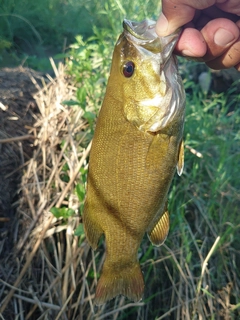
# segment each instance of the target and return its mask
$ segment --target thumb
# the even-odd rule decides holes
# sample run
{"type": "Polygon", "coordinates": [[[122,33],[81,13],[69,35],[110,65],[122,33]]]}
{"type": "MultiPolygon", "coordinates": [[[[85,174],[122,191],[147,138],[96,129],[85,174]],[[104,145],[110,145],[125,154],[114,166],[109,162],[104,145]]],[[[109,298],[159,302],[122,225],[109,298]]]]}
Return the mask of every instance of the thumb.
{"type": "Polygon", "coordinates": [[[195,9],[187,5],[183,4],[177,4],[177,0],[175,5],[172,1],[167,1],[162,0],[162,12],[159,17],[156,24],[156,33],[160,36],[166,36],[172,33],[178,28],[189,22],[193,19],[195,13],[195,9]]]}

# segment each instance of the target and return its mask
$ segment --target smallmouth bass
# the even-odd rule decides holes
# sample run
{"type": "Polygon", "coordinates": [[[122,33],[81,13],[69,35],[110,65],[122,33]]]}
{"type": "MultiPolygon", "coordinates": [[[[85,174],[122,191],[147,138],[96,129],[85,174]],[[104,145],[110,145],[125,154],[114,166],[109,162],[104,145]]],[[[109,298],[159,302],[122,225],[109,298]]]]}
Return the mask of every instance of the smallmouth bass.
{"type": "Polygon", "coordinates": [[[182,141],[185,109],[185,95],[181,79],[178,74],[176,58],[171,54],[179,36],[179,31],[169,36],[160,38],[155,34],[155,21],[145,20],[139,23],[123,20],[123,32],[116,43],[113,54],[111,70],[104,99],[97,122],[90,155],[86,197],[83,214],[83,220],[86,237],[92,248],[96,249],[100,238],[104,233],[106,244],[106,257],[96,289],[95,304],[100,305],[120,294],[125,296],[134,301],[140,300],[144,290],[144,282],[137,255],[139,247],[145,233],[147,233],[151,242],[155,245],[161,245],[167,236],[169,229],[169,215],[167,207],[167,196],[176,168],[180,176],[182,172],[184,162],[183,158],[184,150],[182,141]]]}

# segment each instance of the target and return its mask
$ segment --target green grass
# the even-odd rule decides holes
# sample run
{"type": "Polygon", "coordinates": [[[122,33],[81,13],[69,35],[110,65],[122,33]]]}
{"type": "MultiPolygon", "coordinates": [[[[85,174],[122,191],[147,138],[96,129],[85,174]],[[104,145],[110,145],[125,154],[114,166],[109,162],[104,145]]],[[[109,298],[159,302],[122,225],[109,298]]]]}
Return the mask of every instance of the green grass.
{"type": "Polygon", "coordinates": [[[109,0],[105,1],[89,0],[85,1],[79,0],[43,0],[39,1],[25,0],[3,0],[0,4],[0,67],[5,65],[5,59],[12,64],[17,64],[21,63],[32,68],[40,70],[48,70],[50,65],[43,61],[48,57],[67,50],[70,44],[74,42],[75,36],[81,34],[85,40],[92,35],[94,25],[98,28],[104,28],[116,34],[119,32],[123,17],[129,17],[137,19],[141,19],[147,16],[149,17],[156,18],[160,10],[160,1],[153,0],[141,1],[116,1],[109,0]],[[40,59],[38,66],[35,57],[40,59]]]}

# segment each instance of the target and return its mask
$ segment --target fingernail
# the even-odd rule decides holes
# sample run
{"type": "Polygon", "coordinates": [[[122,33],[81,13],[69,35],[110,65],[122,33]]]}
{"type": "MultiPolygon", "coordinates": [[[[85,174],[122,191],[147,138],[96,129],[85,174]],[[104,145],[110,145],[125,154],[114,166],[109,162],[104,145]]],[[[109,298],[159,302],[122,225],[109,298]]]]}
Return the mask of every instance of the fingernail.
{"type": "Polygon", "coordinates": [[[224,47],[231,43],[235,38],[233,34],[227,30],[222,28],[221,28],[217,30],[214,36],[214,41],[216,45],[224,47]]]}
{"type": "Polygon", "coordinates": [[[164,36],[168,28],[168,21],[164,14],[162,13],[161,13],[158,19],[156,26],[156,31],[159,36],[164,36]]]}

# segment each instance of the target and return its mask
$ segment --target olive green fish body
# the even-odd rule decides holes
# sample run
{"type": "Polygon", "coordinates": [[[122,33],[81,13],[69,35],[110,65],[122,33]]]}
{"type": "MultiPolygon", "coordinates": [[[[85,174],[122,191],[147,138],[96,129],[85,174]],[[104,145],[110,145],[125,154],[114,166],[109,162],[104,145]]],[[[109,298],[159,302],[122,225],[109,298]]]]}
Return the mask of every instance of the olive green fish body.
{"type": "MultiPolygon", "coordinates": [[[[169,225],[169,218],[167,208],[167,195],[176,167],[181,171],[183,164],[183,150],[182,139],[184,112],[184,96],[183,91],[174,60],[170,61],[161,56],[157,61],[152,62],[154,56],[162,50],[161,43],[158,38],[151,39],[151,43],[143,39],[138,40],[142,43],[135,45],[135,34],[128,31],[128,23],[124,32],[119,38],[114,51],[111,71],[103,104],[98,118],[90,156],[86,199],[84,209],[83,217],[86,236],[92,248],[96,249],[100,236],[104,233],[106,241],[106,257],[101,276],[97,285],[95,303],[101,304],[119,294],[123,294],[132,300],[137,301],[141,298],[144,287],[144,283],[137,256],[139,246],[146,231],[154,245],[160,245],[165,239],[168,233],[169,225]],[[167,73],[171,72],[170,67],[175,74],[171,84],[167,78],[167,73]],[[130,60],[132,64],[125,74],[123,70],[130,60]],[[163,110],[175,103],[177,108],[170,110],[163,110]],[[175,98],[171,86],[176,88],[175,95],[181,95],[175,98]],[[148,52],[151,48],[155,51],[153,56],[148,52]],[[131,66],[134,66],[134,74],[128,77],[132,71],[131,66]],[[165,68],[161,69],[164,62],[165,68]]],[[[170,39],[170,46],[174,41],[170,39]]]]}

